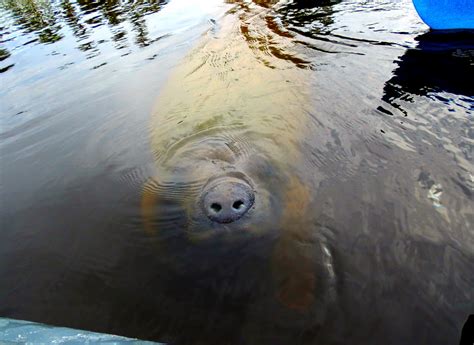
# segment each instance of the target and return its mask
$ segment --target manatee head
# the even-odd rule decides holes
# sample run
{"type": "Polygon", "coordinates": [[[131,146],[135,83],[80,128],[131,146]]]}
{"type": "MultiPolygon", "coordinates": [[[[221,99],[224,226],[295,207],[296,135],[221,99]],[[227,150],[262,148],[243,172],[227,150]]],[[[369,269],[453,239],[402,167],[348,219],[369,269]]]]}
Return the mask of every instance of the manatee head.
{"type": "Polygon", "coordinates": [[[223,241],[227,243],[239,243],[259,237],[271,238],[278,234],[281,218],[284,187],[288,178],[282,171],[282,165],[269,150],[270,145],[266,144],[264,149],[252,139],[252,133],[239,131],[219,130],[215,129],[201,132],[175,142],[157,156],[157,174],[145,185],[142,207],[146,227],[149,232],[161,237],[182,239],[197,245],[202,245],[207,242],[223,241]]]}

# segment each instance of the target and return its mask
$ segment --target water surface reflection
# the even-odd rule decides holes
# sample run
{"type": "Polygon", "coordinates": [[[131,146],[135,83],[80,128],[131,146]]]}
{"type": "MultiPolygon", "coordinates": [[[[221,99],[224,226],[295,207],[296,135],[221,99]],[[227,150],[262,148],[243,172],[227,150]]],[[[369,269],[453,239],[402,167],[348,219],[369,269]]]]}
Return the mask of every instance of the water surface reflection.
{"type": "Polygon", "coordinates": [[[134,37],[133,43],[140,47],[150,44],[145,16],[158,12],[168,2],[159,0],[130,2],[116,1],[71,1],[65,0],[52,2],[39,0],[29,0],[15,1],[5,0],[0,3],[9,24],[14,25],[15,32],[5,32],[1,34],[13,35],[6,40],[13,40],[18,33],[31,33],[30,39],[22,44],[41,43],[54,43],[62,39],[67,35],[66,30],[71,32],[76,40],[78,49],[85,51],[97,49],[98,45],[106,42],[110,39],[115,42],[115,49],[125,49],[130,43],[127,36],[133,33],[134,37]],[[110,32],[105,39],[97,39],[97,36],[101,36],[105,33],[102,26],[107,26],[110,32]]]}
{"type": "MultiPolygon", "coordinates": [[[[394,72],[394,76],[385,85],[383,99],[403,112],[403,107],[397,104],[397,100],[410,102],[412,95],[434,97],[443,102],[442,93],[457,94],[465,103],[466,111],[474,110],[468,99],[474,95],[474,86],[469,81],[473,76],[474,71],[472,64],[474,53],[474,36],[473,32],[444,33],[428,32],[416,37],[417,46],[409,49],[397,62],[398,67],[394,72]]],[[[444,102],[449,103],[448,98],[444,102]]]]}

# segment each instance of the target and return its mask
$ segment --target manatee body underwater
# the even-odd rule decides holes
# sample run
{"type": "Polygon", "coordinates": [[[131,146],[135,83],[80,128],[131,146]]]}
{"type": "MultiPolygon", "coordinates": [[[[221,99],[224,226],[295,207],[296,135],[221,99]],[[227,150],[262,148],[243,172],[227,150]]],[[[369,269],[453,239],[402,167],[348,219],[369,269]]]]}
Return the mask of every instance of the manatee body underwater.
{"type": "MultiPolygon", "coordinates": [[[[287,70],[272,67],[260,59],[261,54],[252,44],[251,31],[265,13],[265,8],[256,12],[241,10],[240,20],[230,12],[214,30],[207,32],[198,46],[179,64],[161,93],[153,111],[150,131],[155,173],[144,185],[141,205],[144,225],[147,235],[157,238],[157,249],[168,267],[173,285],[187,286],[188,292],[180,291],[186,298],[174,292],[175,298],[189,304],[181,308],[199,308],[202,319],[208,321],[207,313],[216,314],[212,326],[202,325],[203,341],[219,343],[219,332],[238,333],[236,339],[245,343],[277,343],[290,341],[296,334],[292,332],[275,333],[274,327],[286,328],[289,317],[301,325],[319,324],[324,318],[325,308],[315,307],[331,304],[334,286],[331,255],[322,233],[313,230],[311,215],[312,191],[318,181],[305,170],[303,139],[309,135],[308,111],[305,107],[308,102],[303,83],[310,69],[287,70]],[[268,324],[262,338],[260,334],[262,325],[253,323],[255,317],[268,324]],[[275,313],[283,315],[274,319],[275,313]],[[192,302],[188,297],[194,294],[192,302]]],[[[288,61],[275,61],[284,66],[288,61]]]]}
{"type": "MultiPolygon", "coordinates": [[[[148,296],[154,294],[156,299],[149,302],[157,322],[149,325],[157,331],[152,338],[172,344],[358,344],[401,343],[441,343],[456,336],[459,328],[448,315],[452,312],[462,319],[462,312],[447,309],[437,289],[446,291],[450,283],[437,284],[416,276],[416,270],[435,271],[435,266],[425,262],[441,244],[423,233],[427,229],[438,229],[439,219],[428,217],[419,222],[417,230],[406,231],[392,219],[411,220],[429,212],[431,205],[410,195],[401,201],[418,212],[400,216],[398,181],[411,179],[407,172],[365,175],[367,157],[360,156],[359,165],[339,168],[351,172],[338,174],[329,153],[320,171],[314,163],[314,148],[325,134],[319,126],[309,97],[311,77],[315,72],[306,60],[291,51],[290,33],[281,31],[268,14],[270,10],[267,2],[234,2],[234,8],[213,24],[198,44],[175,68],[159,95],[151,116],[150,133],[153,173],[143,186],[141,204],[143,227],[147,236],[152,240],[157,276],[148,281],[148,296]],[[324,167],[336,170],[330,174],[324,167]]],[[[385,156],[384,146],[373,140],[366,151],[385,156]]],[[[404,159],[404,151],[389,151],[394,162],[404,159]]],[[[452,291],[454,295],[462,290],[464,282],[452,291]]]]}

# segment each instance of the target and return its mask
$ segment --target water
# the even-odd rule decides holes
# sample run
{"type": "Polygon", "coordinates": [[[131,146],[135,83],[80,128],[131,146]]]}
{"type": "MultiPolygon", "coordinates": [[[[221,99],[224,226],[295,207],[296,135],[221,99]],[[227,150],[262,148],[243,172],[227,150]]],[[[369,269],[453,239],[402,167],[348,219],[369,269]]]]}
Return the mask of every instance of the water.
{"type": "Polygon", "coordinates": [[[465,318],[474,312],[473,152],[474,40],[472,33],[435,34],[422,24],[409,1],[206,1],[199,4],[182,0],[124,2],[0,0],[1,54],[0,69],[1,153],[0,316],[23,319],[178,344],[342,344],[419,343],[444,344],[458,341],[465,318]],[[226,226],[211,225],[201,213],[197,201],[205,182],[218,173],[248,176],[256,190],[255,207],[244,219],[226,226]]]}
{"type": "Polygon", "coordinates": [[[0,336],[3,343],[10,344],[26,343],[29,344],[107,344],[120,345],[158,345],[159,343],[127,338],[119,336],[96,333],[85,331],[59,327],[53,327],[39,324],[28,321],[22,321],[2,318],[0,321],[0,336]]]}

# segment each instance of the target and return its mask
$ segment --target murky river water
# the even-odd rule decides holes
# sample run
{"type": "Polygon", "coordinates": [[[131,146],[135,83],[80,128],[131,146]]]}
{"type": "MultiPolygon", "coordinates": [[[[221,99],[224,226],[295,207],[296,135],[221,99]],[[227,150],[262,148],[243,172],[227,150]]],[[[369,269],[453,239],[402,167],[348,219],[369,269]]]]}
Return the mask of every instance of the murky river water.
{"type": "Polygon", "coordinates": [[[474,168],[473,164],[474,62],[474,37],[472,33],[438,34],[430,32],[417,16],[410,1],[295,1],[184,1],[0,0],[1,218],[0,245],[0,315],[178,344],[437,344],[457,343],[464,320],[474,312],[474,168]],[[254,205],[245,215],[232,223],[212,221],[201,206],[204,192],[217,178],[251,186],[254,205]]]}

